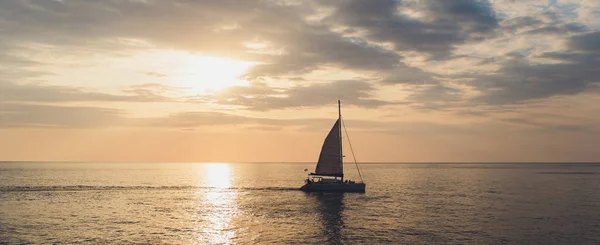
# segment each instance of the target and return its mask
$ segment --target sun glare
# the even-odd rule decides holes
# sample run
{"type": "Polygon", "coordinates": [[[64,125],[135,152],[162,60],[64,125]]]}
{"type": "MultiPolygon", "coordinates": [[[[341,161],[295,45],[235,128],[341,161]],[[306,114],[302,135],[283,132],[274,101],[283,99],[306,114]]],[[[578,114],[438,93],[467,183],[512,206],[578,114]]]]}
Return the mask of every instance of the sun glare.
{"type": "Polygon", "coordinates": [[[200,209],[194,214],[199,214],[198,219],[201,220],[199,227],[198,238],[202,244],[230,244],[232,239],[237,236],[237,229],[233,229],[232,221],[240,212],[237,203],[238,192],[234,189],[228,189],[232,187],[232,171],[229,163],[205,163],[197,165],[200,174],[201,186],[210,188],[204,189],[205,188],[198,189],[198,194],[201,198],[198,206],[200,209]]]}
{"type": "Polygon", "coordinates": [[[244,85],[247,83],[238,78],[254,63],[248,62],[216,57],[187,54],[181,62],[181,67],[177,67],[175,77],[177,83],[184,87],[189,88],[190,93],[195,94],[205,94],[215,92],[230,87],[238,85],[244,85]]]}
{"type": "Polygon", "coordinates": [[[204,165],[204,172],[206,181],[205,185],[209,187],[222,188],[227,188],[231,187],[231,171],[230,166],[226,163],[212,163],[204,165]]]}

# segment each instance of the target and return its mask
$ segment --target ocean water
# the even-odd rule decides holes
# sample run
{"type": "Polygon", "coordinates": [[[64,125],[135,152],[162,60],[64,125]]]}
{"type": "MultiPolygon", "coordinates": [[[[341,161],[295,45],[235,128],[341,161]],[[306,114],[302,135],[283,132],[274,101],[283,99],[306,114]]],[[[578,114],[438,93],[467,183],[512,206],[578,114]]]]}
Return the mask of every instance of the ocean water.
{"type": "MultiPolygon", "coordinates": [[[[293,163],[0,163],[0,244],[88,243],[93,244],[378,244],[384,243],[401,244],[600,244],[600,164],[362,164],[361,168],[367,187],[366,193],[326,194],[308,194],[297,190],[306,178],[305,169],[313,170],[315,164],[293,163]]],[[[346,168],[347,176],[356,180],[355,167],[349,164],[346,168]]]]}

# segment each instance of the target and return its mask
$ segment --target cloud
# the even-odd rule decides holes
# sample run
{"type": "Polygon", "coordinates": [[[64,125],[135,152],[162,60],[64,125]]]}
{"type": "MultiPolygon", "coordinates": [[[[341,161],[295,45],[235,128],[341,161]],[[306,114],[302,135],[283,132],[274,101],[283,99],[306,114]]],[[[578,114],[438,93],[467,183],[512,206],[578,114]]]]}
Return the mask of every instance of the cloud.
{"type": "Polygon", "coordinates": [[[151,85],[147,84],[143,85],[135,85],[122,90],[127,95],[116,95],[86,91],[86,89],[67,86],[60,86],[31,83],[20,84],[4,81],[0,79],[0,102],[85,102],[97,102],[101,101],[126,102],[173,102],[177,100],[159,94],[168,90],[166,86],[157,84],[151,85]],[[148,88],[149,85],[154,88],[148,88]],[[158,86],[159,90],[155,90],[158,86]]]}
{"type": "Polygon", "coordinates": [[[311,16],[321,14],[321,5],[312,5],[307,2],[288,3],[280,1],[197,1],[149,1],[74,2],[70,1],[16,1],[0,3],[0,18],[7,27],[7,35],[1,37],[5,42],[22,43],[22,41],[62,45],[92,46],[104,41],[118,39],[145,40],[152,44],[196,51],[206,54],[253,60],[261,62],[245,74],[247,79],[304,74],[328,66],[351,70],[393,72],[397,69],[418,69],[401,62],[403,56],[377,43],[390,41],[396,45],[396,50],[418,50],[428,53],[448,53],[455,44],[463,43],[479,33],[490,31],[496,25],[495,16],[485,1],[462,1],[447,3],[428,1],[422,5],[384,1],[369,2],[368,6],[361,6],[359,1],[331,2],[336,10],[334,16],[326,16],[327,21],[308,21],[311,16]],[[395,13],[396,7],[417,9],[427,15],[427,20],[412,19],[408,16],[395,13]],[[364,29],[369,35],[345,35],[335,30],[341,26],[357,29],[364,29]],[[246,46],[248,42],[257,43],[265,47],[259,49],[246,46]]]}
{"type": "Polygon", "coordinates": [[[460,89],[455,88],[441,84],[440,84],[430,86],[421,88],[416,92],[408,96],[408,99],[412,101],[438,102],[446,103],[450,102],[454,102],[460,100],[462,95],[460,89]]]}
{"type": "MultiPolygon", "coordinates": [[[[1,69],[13,68],[26,67],[33,65],[35,65],[40,64],[40,63],[15,54],[11,54],[8,52],[0,52],[0,63],[4,65],[1,69]]],[[[0,42],[0,50],[9,50],[14,47],[7,45],[2,45],[0,42]]]]}
{"type": "Polygon", "coordinates": [[[245,76],[248,79],[254,79],[262,77],[276,77],[284,75],[292,75],[305,74],[325,66],[330,66],[354,70],[388,70],[398,66],[403,65],[400,61],[401,57],[397,54],[377,46],[371,45],[359,39],[345,38],[325,30],[319,30],[316,28],[311,28],[297,33],[290,33],[288,39],[284,42],[286,45],[285,54],[274,57],[265,63],[254,66],[245,76]]]}
{"type": "MultiPolygon", "coordinates": [[[[196,111],[173,113],[165,116],[140,118],[133,117],[122,110],[109,108],[80,106],[43,105],[0,102],[0,128],[101,128],[122,128],[143,127],[184,130],[210,126],[237,126],[247,128],[273,130],[274,128],[291,127],[298,129],[309,129],[320,131],[328,130],[336,118],[325,119],[321,118],[311,118],[279,119],[243,116],[229,113],[206,111],[196,111]]],[[[364,120],[349,120],[350,127],[367,129],[393,125],[388,123],[364,120]]]]}
{"type": "Polygon", "coordinates": [[[155,72],[144,72],[143,74],[154,77],[164,77],[167,75],[159,73],[155,72]]]}
{"type": "Polygon", "coordinates": [[[389,42],[393,44],[395,51],[417,51],[429,54],[436,59],[450,55],[455,45],[466,43],[470,41],[480,40],[497,27],[498,23],[493,10],[487,1],[464,0],[456,1],[424,1],[420,2],[387,0],[377,1],[367,1],[353,0],[351,1],[343,1],[337,6],[334,15],[328,18],[333,23],[339,23],[350,28],[358,29],[367,34],[363,35],[369,40],[379,42],[389,42]],[[418,16],[410,16],[411,11],[418,16]]]}
{"type": "Polygon", "coordinates": [[[427,72],[419,68],[406,66],[407,67],[400,67],[387,71],[383,75],[383,79],[380,80],[381,83],[389,85],[400,84],[435,84],[439,82],[433,73],[427,72]]]}
{"type": "MultiPolygon", "coordinates": [[[[39,63],[18,52],[32,44],[40,44],[70,47],[71,52],[78,52],[86,47],[100,47],[107,51],[132,47],[122,40],[144,43],[143,47],[162,48],[193,51],[201,55],[211,55],[250,60],[257,62],[243,77],[253,81],[252,86],[228,88],[218,95],[189,98],[186,102],[217,103],[261,111],[322,106],[341,98],[345,104],[369,108],[400,103],[381,100],[374,95],[380,87],[370,82],[377,81],[384,85],[410,86],[414,94],[407,97],[410,102],[428,108],[445,105],[458,105],[470,88],[478,92],[471,105],[501,105],[530,102],[560,95],[575,95],[589,90],[597,84],[598,45],[600,36],[595,26],[579,22],[581,18],[559,4],[545,1],[496,1],[476,0],[438,1],[387,0],[371,1],[352,0],[312,1],[225,0],[221,1],[147,0],[143,1],[0,1],[0,19],[4,35],[0,36],[0,48],[8,51],[0,53],[0,62],[15,69],[2,69],[0,85],[5,101],[47,103],[85,101],[172,102],[173,90],[149,86],[123,88],[120,94],[98,93],[85,88],[23,83],[15,78],[35,75],[36,71],[28,68],[39,63]],[[328,69],[361,75],[344,81],[309,84],[305,75],[315,71],[328,69]],[[449,74],[437,67],[451,66],[460,56],[484,60],[480,64],[465,68],[466,72],[449,74]],[[293,80],[294,86],[287,88],[272,87],[259,83],[270,79],[293,80]],[[565,39],[566,47],[558,45],[565,39]],[[553,60],[545,63],[539,59],[553,60]]],[[[164,76],[154,71],[145,71],[146,76],[164,76]]],[[[596,6],[581,2],[581,6],[596,6]]]]}
{"type": "MultiPolygon", "coordinates": [[[[277,9],[285,9],[272,4],[251,0],[241,2],[228,0],[220,1],[162,1],[158,0],[138,1],[118,1],[0,1],[0,20],[5,28],[3,30],[4,34],[0,40],[11,43],[41,43],[55,45],[78,46],[94,46],[107,40],[126,39],[146,41],[153,45],[173,47],[207,53],[243,57],[246,49],[242,42],[253,39],[255,33],[247,28],[228,28],[242,25],[253,26],[260,22],[275,20],[277,15],[286,13],[277,9]],[[246,11],[253,8],[257,11],[246,11]]],[[[112,46],[104,46],[108,50],[117,46],[114,42],[112,46]]]]}
{"type": "MultiPolygon", "coordinates": [[[[280,129],[284,128],[288,130],[298,130],[306,132],[325,132],[330,129],[336,119],[311,118],[279,119],[241,116],[232,114],[217,112],[184,112],[171,114],[165,117],[155,118],[146,118],[139,121],[140,125],[151,127],[185,129],[190,129],[209,126],[223,126],[225,125],[239,127],[240,129],[269,130],[280,129]]],[[[354,132],[363,132],[383,134],[464,134],[479,133],[484,132],[487,126],[499,125],[496,123],[481,123],[462,125],[420,121],[386,121],[360,120],[343,120],[347,127],[354,132]]]]}
{"type": "Polygon", "coordinates": [[[0,128],[17,128],[40,127],[65,128],[89,128],[114,126],[119,127],[127,125],[124,114],[121,110],[93,107],[77,107],[25,104],[0,102],[0,128]]]}
{"type": "Polygon", "coordinates": [[[581,23],[561,17],[560,15],[555,12],[549,11],[545,11],[540,13],[534,14],[527,16],[519,16],[505,19],[500,22],[500,31],[509,36],[522,35],[566,35],[580,33],[589,30],[587,26],[581,23]]]}
{"type": "Polygon", "coordinates": [[[485,0],[468,0],[446,1],[440,1],[430,0],[425,2],[427,3],[430,15],[435,16],[435,18],[438,22],[445,21],[456,21],[469,31],[476,32],[488,32],[498,27],[498,21],[495,15],[495,13],[489,2],[485,0]]]}
{"type": "MultiPolygon", "coordinates": [[[[371,44],[360,38],[343,36],[331,30],[332,26],[306,21],[307,17],[318,12],[318,9],[309,8],[308,4],[288,4],[278,1],[259,1],[249,0],[242,3],[231,1],[151,1],[74,2],[70,1],[43,1],[35,2],[17,1],[0,3],[0,20],[5,24],[8,35],[3,35],[0,39],[7,43],[38,43],[81,47],[68,52],[78,52],[82,46],[102,46],[107,50],[113,50],[120,45],[118,41],[105,46],[106,40],[143,40],[155,45],[191,50],[207,55],[225,56],[235,58],[259,61],[244,77],[251,80],[256,79],[305,74],[326,67],[336,67],[350,70],[379,71],[407,67],[399,61],[403,58],[394,52],[378,45],[371,44]],[[258,43],[261,48],[248,47],[247,43],[258,43]]],[[[151,72],[146,74],[154,76],[159,75],[151,72]]]]}
{"type": "MultiPolygon", "coordinates": [[[[230,133],[233,128],[242,131],[248,130],[259,131],[285,130],[286,132],[297,131],[316,133],[323,133],[330,129],[336,118],[300,118],[280,119],[264,117],[252,117],[220,112],[204,111],[196,111],[173,113],[165,116],[141,118],[133,117],[121,110],[108,108],[79,106],[36,105],[13,103],[0,103],[0,128],[48,128],[61,129],[84,128],[108,128],[199,131],[200,132],[214,132],[210,127],[227,128],[230,133]]],[[[418,120],[398,121],[363,120],[343,120],[350,132],[357,133],[396,135],[441,136],[446,135],[467,136],[502,132],[541,133],[571,132],[580,133],[598,132],[599,128],[589,123],[559,122],[548,121],[547,115],[541,119],[534,114],[522,114],[518,116],[498,117],[488,117],[488,120],[457,123],[418,120]]]]}
{"type": "Polygon", "coordinates": [[[540,131],[547,132],[587,132],[594,131],[596,127],[583,123],[573,123],[547,122],[543,122],[535,119],[531,117],[510,117],[506,118],[501,118],[497,121],[508,123],[508,124],[526,126],[540,131]]]}
{"type": "Polygon", "coordinates": [[[535,17],[531,16],[517,16],[519,17],[509,18],[504,20],[500,23],[501,25],[501,29],[508,31],[514,32],[515,31],[527,28],[537,28],[543,25],[544,23],[543,21],[535,17]]]}
{"type": "MultiPolygon", "coordinates": [[[[585,51],[600,52],[600,31],[594,31],[596,32],[592,32],[571,37],[571,38],[569,42],[570,47],[571,47],[578,50],[585,51]]],[[[600,55],[599,52],[595,54],[600,55]]]]}
{"type": "Polygon", "coordinates": [[[540,54],[538,58],[549,58],[559,62],[537,64],[526,61],[511,61],[504,63],[498,71],[493,74],[481,75],[471,84],[485,94],[476,99],[490,104],[518,103],[536,99],[541,99],[559,95],[574,95],[588,90],[592,85],[600,82],[600,71],[596,68],[600,62],[600,53],[589,53],[600,47],[594,40],[598,38],[597,31],[586,34],[573,36],[569,40],[569,47],[574,51],[558,52],[548,52],[540,54]]]}
{"type": "Polygon", "coordinates": [[[600,72],[596,69],[594,64],[580,63],[538,64],[523,64],[519,63],[513,64],[508,63],[503,65],[501,69],[495,74],[479,76],[472,85],[484,93],[475,100],[489,104],[523,103],[530,100],[547,98],[558,95],[572,95],[580,93],[586,90],[591,83],[595,83],[599,81],[598,76],[600,72]],[[574,73],[575,69],[579,72],[574,73]]]}
{"type": "Polygon", "coordinates": [[[558,35],[571,34],[583,32],[587,30],[588,29],[584,26],[580,24],[576,23],[566,23],[568,24],[563,24],[552,26],[546,26],[527,31],[525,34],[529,34],[533,35],[540,34],[551,34],[558,35]]]}
{"type": "Polygon", "coordinates": [[[242,86],[233,87],[226,89],[221,93],[211,98],[220,104],[241,106],[248,109],[262,111],[278,109],[317,107],[334,103],[338,99],[342,100],[345,105],[349,105],[361,107],[372,108],[395,103],[392,102],[374,99],[371,93],[375,91],[375,87],[366,81],[352,80],[345,81],[336,81],[324,83],[318,83],[307,85],[300,85],[288,88],[280,88],[270,87],[264,84],[258,83],[246,87],[242,86]]]}

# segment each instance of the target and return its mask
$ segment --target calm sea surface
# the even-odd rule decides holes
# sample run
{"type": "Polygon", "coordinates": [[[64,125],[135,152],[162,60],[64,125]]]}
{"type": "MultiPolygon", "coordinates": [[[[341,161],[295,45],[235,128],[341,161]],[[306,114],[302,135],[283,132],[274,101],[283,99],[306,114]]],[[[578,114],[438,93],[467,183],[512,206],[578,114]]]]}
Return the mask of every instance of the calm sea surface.
{"type": "MultiPolygon", "coordinates": [[[[373,244],[383,243],[406,244],[600,244],[600,164],[361,164],[367,188],[366,194],[307,194],[296,190],[306,177],[305,169],[314,170],[314,164],[285,163],[270,164],[248,163],[196,163],[0,163],[0,244],[30,243],[153,244],[373,244]]],[[[347,165],[347,177],[356,178],[354,166],[347,165]]]]}

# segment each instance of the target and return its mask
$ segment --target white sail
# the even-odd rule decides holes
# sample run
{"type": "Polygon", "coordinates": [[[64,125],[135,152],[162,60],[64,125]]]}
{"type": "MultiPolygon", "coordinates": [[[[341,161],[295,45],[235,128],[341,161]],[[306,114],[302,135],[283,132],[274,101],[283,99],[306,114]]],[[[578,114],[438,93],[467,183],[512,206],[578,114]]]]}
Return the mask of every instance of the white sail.
{"type": "Polygon", "coordinates": [[[340,136],[341,136],[340,127],[340,119],[338,119],[324,141],[319,158],[314,175],[343,176],[343,166],[341,154],[342,154],[342,148],[340,136]]]}

